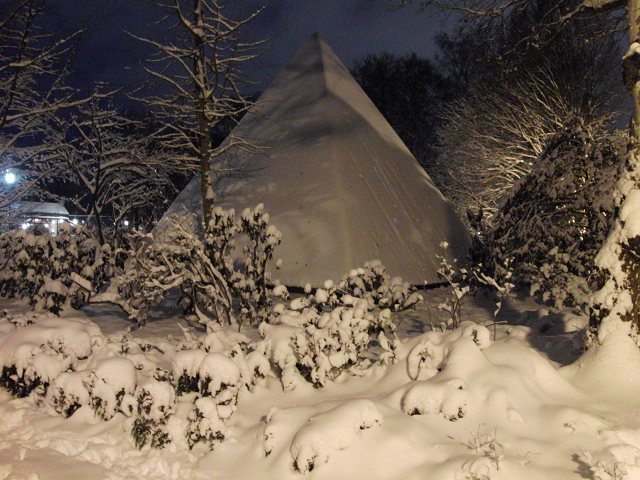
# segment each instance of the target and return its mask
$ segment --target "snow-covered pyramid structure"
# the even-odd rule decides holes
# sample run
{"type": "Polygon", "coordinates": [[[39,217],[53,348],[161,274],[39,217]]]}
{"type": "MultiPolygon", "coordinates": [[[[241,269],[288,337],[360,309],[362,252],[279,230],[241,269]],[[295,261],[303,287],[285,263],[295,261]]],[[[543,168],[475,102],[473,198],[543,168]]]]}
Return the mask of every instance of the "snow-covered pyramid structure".
{"type": "MultiPolygon", "coordinates": [[[[231,134],[261,148],[260,153],[236,152],[226,159],[218,172],[215,186],[216,204],[226,209],[233,208],[238,212],[262,202],[272,224],[282,232],[282,244],[275,250],[275,256],[283,260],[282,269],[273,275],[288,286],[320,285],[327,279],[339,280],[341,276],[373,259],[381,260],[388,272],[414,284],[438,282],[440,243],[447,240],[449,258],[463,259],[470,244],[469,234],[450,205],[336,55],[316,32],[296,54],[231,134]]],[[[193,212],[201,212],[200,179],[196,176],[175,201],[166,213],[178,213],[184,209],[193,212]]],[[[162,220],[155,231],[161,231],[162,220]]]]}

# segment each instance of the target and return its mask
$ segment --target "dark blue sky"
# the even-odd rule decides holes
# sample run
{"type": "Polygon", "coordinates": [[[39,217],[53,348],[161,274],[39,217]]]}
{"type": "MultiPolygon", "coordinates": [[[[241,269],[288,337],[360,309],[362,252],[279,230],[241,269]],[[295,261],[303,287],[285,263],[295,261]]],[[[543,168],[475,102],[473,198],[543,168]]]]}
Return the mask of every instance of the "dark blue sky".
{"type": "MultiPolygon", "coordinates": [[[[266,7],[250,28],[253,38],[269,39],[264,55],[256,62],[254,73],[263,83],[262,89],[275,77],[282,67],[314,31],[318,31],[347,66],[351,67],[354,61],[368,53],[391,52],[398,54],[415,52],[423,56],[433,56],[435,49],[432,38],[445,28],[445,17],[431,18],[425,14],[416,15],[413,9],[391,10],[392,1],[383,0],[240,0],[235,4],[248,11],[253,11],[261,7],[266,7]]],[[[79,46],[74,66],[76,77],[74,84],[84,86],[96,81],[106,81],[114,86],[132,89],[144,81],[145,75],[139,65],[152,52],[150,48],[129,37],[123,30],[128,30],[141,36],[151,36],[163,33],[150,27],[156,19],[157,11],[148,0],[56,0],[53,24],[64,31],[82,28],[87,29],[79,46]]]]}

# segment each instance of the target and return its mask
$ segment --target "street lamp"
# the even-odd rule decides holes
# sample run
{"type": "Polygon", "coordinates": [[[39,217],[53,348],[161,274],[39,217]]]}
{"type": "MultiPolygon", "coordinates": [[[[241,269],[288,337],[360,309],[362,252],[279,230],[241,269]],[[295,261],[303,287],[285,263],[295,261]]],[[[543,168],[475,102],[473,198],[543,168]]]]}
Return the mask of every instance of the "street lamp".
{"type": "Polygon", "coordinates": [[[5,175],[5,181],[9,184],[13,184],[16,180],[16,176],[12,172],[8,171],[7,172],[5,175]]]}

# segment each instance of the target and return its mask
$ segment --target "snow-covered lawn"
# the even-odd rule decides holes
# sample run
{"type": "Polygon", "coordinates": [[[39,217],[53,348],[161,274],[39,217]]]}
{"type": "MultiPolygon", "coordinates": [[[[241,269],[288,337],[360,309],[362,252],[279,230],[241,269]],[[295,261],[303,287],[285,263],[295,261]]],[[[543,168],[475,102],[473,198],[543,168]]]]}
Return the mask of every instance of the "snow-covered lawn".
{"type": "MultiPolygon", "coordinates": [[[[56,480],[69,479],[225,479],[438,480],[489,479],[493,480],[640,479],[640,351],[625,333],[613,330],[599,347],[578,358],[573,335],[587,320],[569,313],[554,313],[530,300],[511,300],[501,311],[495,342],[492,324],[495,305],[483,295],[464,301],[461,328],[451,332],[429,331],[443,316],[435,309],[420,308],[394,316],[401,341],[394,364],[363,369],[360,377],[343,374],[320,389],[296,377],[291,391],[283,391],[283,383],[273,370],[251,390],[242,385],[242,369],[210,352],[203,359],[183,354],[181,361],[173,357],[179,341],[184,341],[184,328],[203,336],[202,326],[185,320],[169,306],[153,311],[147,325],[123,336],[130,322],[115,310],[103,306],[63,312],[62,319],[36,317],[33,325],[18,327],[0,320],[0,357],[3,365],[23,363],[25,371],[58,379],[51,384],[81,397],[91,391],[91,399],[80,399],[73,414],[66,419],[53,409],[54,387],[37,406],[38,392],[19,400],[0,390],[0,479],[56,480]],[[194,424],[194,394],[179,395],[174,406],[173,391],[162,390],[168,383],[151,379],[157,367],[170,371],[177,365],[209,374],[210,403],[195,401],[201,416],[194,424]],[[137,417],[152,423],[162,416],[165,408],[174,411],[163,429],[171,441],[164,449],[136,448],[131,432],[137,417]],[[199,443],[190,451],[185,430],[213,433],[222,432],[226,440],[214,443],[212,452],[199,443]],[[135,411],[135,400],[144,390],[155,399],[154,407],[135,417],[113,411],[135,411]],[[76,352],[91,348],[88,358],[65,354],[67,348],[76,352]],[[75,362],[77,372],[59,373],[70,362],[75,362]],[[45,342],[49,346],[37,356],[32,350],[45,342]],[[219,408],[214,420],[207,412],[219,408]],[[103,421],[93,411],[103,412],[103,421]]],[[[253,340],[261,339],[257,327],[243,327],[243,333],[253,340]]],[[[424,293],[433,306],[444,292],[435,289],[424,293]]],[[[15,313],[21,309],[16,303],[2,302],[5,309],[15,313]]],[[[262,370],[265,365],[247,356],[245,363],[262,370]]],[[[234,335],[220,335],[222,345],[234,335]]]]}

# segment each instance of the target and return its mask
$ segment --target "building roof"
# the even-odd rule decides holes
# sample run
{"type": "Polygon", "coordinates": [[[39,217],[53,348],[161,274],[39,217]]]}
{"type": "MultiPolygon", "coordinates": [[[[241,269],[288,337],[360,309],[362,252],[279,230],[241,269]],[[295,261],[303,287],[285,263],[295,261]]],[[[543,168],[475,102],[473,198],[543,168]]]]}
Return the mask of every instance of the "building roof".
{"type": "Polygon", "coordinates": [[[11,207],[15,212],[18,215],[22,217],[31,217],[57,219],[69,219],[69,213],[63,205],[57,203],[45,202],[40,202],[20,201],[12,204],[11,207]]]}

